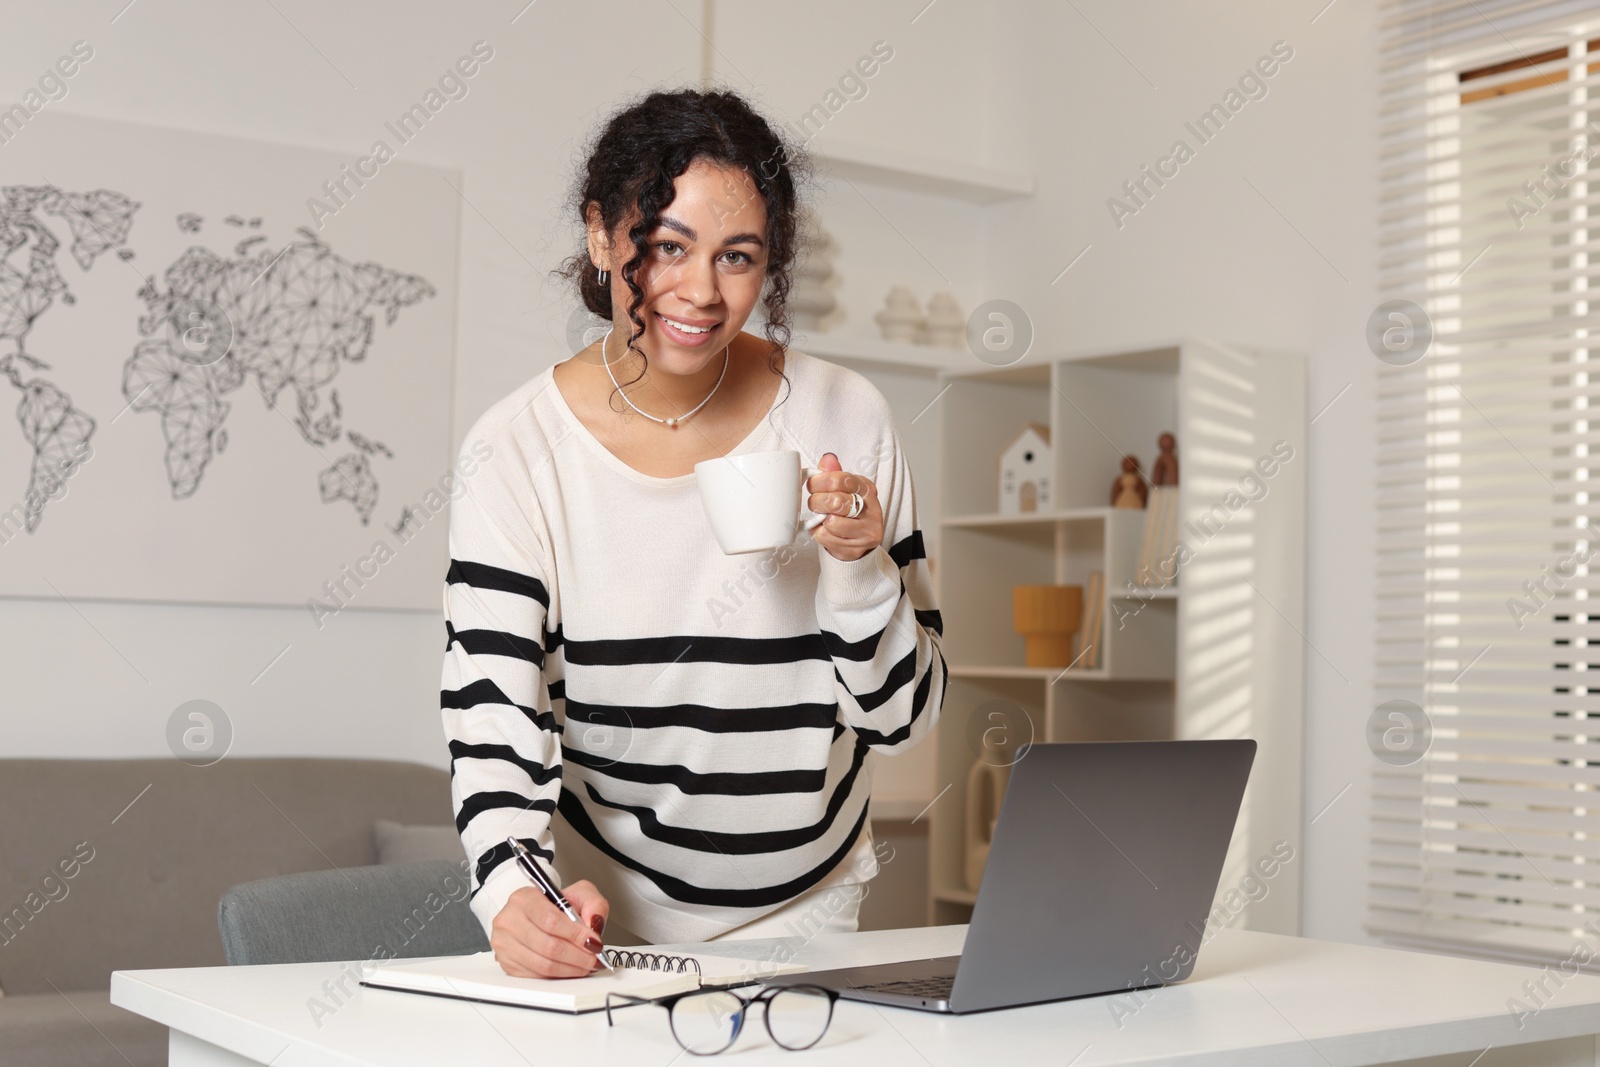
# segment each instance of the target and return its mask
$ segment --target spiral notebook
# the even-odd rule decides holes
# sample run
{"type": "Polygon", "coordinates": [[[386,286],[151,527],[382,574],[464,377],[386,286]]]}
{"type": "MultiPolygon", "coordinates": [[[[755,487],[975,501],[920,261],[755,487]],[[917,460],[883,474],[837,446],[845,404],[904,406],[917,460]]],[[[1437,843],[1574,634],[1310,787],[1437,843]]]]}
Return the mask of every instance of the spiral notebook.
{"type": "Polygon", "coordinates": [[[724,987],[749,984],[775,975],[803,972],[809,969],[799,964],[701,954],[673,955],[642,950],[606,949],[605,958],[616,970],[580,978],[547,980],[514,977],[504,973],[491,950],[462,956],[432,957],[402,962],[385,962],[361,980],[362,986],[561,1012],[579,1013],[603,1009],[608,991],[649,999],[704,987],[724,987]]]}

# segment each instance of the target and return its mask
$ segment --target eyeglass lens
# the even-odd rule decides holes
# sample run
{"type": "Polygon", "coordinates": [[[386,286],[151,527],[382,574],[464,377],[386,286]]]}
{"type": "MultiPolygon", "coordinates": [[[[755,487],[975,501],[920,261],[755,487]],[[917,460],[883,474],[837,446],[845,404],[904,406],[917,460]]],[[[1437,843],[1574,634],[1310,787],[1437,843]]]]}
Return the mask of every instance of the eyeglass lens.
{"type": "Polygon", "coordinates": [[[796,987],[781,989],[766,1004],[766,1025],[771,1036],[776,1043],[789,1050],[799,1050],[807,1048],[819,1041],[827,1029],[831,1018],[832,1000],[820,990],[796,987]]]}
{"type": "MultiPolygon", "coordinates": [[[[682,1047],[693,1054],[707,1055],[724,1051],[737,1040],[744,1021],[744,1005],[740,998],[727,991],[715,990],[682,997],[673,1004],[669,1018],[674,1035],[682,1047]]],[[[803,1050],[817,1043],[827,1030],[831,1019],[832,1001],[823,991],[798,987],[781,989],[765,1000],[765,1020],[768,1031],[775,1043],[788,1050],[803,1050]]]]}
{"type": "Polygon", "coordinates": [[[735,1041],[743,1024],[743,1003],[737,996],[725,991],[709,991],[683,997],[673,1004],[669,1018],[674,1035],[682,1047],[691,1053],[705,1055],[722,1051],[735,1041]]]}

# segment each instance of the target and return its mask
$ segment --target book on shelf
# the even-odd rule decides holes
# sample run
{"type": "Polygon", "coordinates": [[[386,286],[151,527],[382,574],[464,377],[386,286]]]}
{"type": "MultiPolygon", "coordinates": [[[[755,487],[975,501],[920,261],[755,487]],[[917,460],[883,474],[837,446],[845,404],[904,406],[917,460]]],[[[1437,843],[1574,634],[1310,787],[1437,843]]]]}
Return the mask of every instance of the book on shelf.
{"type": "Polygon", "coordinates": [[[1100,639],[1105,605],[1104,575],[1099,571],[1092,571],[1089,577],[1084,602],[1084,613],[1075,642],[1074,657],[1075,669],[1094,669],[1101,665],[1100,639]]]}
{"type": "Polygon", "coordinates": [[[1178,491],[1177,486],[1152,486],[1149,491],[1148,503],[1138,564],[1136,568],[1136,584],[1143,588],[1162,588],[1177,585],[1178,491]]]}

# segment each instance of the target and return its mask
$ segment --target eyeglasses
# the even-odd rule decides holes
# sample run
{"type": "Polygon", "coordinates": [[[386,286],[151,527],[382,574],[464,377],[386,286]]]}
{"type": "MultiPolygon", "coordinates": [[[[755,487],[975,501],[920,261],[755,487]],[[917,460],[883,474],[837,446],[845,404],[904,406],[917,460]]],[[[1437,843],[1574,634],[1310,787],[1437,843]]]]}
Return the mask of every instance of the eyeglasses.
{"type": "Polygon", "coordinates": [[[797,1051],[809,1048],[819,1041],[828,1028],[838,994],[832,990],[809,984],[768,988],[750,998],[727,989],[701,989],[653,1000],[608,991],[606,1005],[608,1026],[612,1025],[613,1000],[640,1004],[657,1003],[667,1009],[671,1031],[682,1049],[696,1055],[714,1055],[731,1047],[740,1035],[749,1007],[761,1003],[766,1028],[773,1041],[786,1050],[797,1051]]]}

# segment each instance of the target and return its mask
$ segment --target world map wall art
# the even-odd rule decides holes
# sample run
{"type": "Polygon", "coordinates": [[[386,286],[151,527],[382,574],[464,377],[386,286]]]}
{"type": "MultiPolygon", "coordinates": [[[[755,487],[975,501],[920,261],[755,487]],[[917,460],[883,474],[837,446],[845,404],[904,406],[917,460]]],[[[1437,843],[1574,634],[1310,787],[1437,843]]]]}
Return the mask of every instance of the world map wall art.
{"type": "Polygon", "coordinates": [[[0,595],[193,602],[437,609],[448,519],[439,485],[452,486],[451,408],[460,175],[416,160],[393,159],[364,182],[350,174],[346,154],[47,112],[6,144],[0,199],[0,595]],[[365,560],[367,579],[349,580],[365,560]]]}

